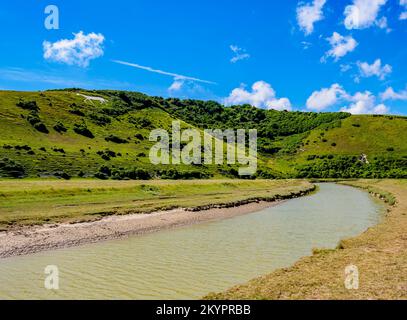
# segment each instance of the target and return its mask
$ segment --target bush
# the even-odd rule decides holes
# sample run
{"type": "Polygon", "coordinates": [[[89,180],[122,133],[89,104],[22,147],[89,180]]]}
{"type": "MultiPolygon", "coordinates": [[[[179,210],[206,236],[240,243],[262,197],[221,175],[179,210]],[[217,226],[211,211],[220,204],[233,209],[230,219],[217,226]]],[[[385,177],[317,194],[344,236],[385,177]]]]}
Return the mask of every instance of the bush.
{"type": "Polygon", "coordinates": [[[73,103],[70,107],[69,113],[80,116],[85,116],[85,115],[75,103],[73,103]]]}
{"type": "Polygon", "coordinates": [[[0,160],[0,177],[2,177],[22,178],[26,176],[26,172],[23,166],[13,160],[6,158],[0,160]]]}
{"type": "Polygon", "coordinates": [[[18,103],[16,105],[21,108],[27,110],[35,111],[38,112],[40,110],[38,106],[37,105],[36,101],[26,101],[22,99],[20,99],[18,103]]]}
{"type": "Polygon", "coordinates": [[[49,131],[44,123],[42,123],[40,118],[38,112],[34,111],[31,111],[27,118],[27,120],[33,127],[35,129],[40,132],[48,134],[49,132],[49,131]]]}
{"type": "Polygon", "coordinates": [[[104,174],[108,176],[112,175],[111,174],[111,169],[109,167],[105,166],[101,166],[99,169],[99,172],[104,174]]]}
{"type": "Polygon", "coordinates": [[[33,149],[27,145],[24,145],[20,146],[18,145],[13,148],[16,150],[23,150],[28,151],[33,149]]]}
{"type": "Polygon", "coordinates": [[[80,135],[93,139],[94,137],[93,133],[89,130],[85,124],[84,123],[82,124],[75,124],[74,127],[74,132],[80,135]]]}
{"type": "Polygon", "coordinates": [[[129,122],[135,125],[135,127],[139,129],[144,128],[150,128],[152,124],[151,120],[150,120],[146,118],[140,118],[130,117],[129,120],[129,122]]]}
{"type": "Polygon", "coordinates": [[[62,148],[53,148],[52,150],[55,152],[57,152],[65,154],[65,150],[62,148]]]}
{"type": "Polygon", "coordinates": [[[47,134],[49,133],[49,131],[44,123],[38,123],[33,126],[34,128],[35,129],[40,132],[47,134]]]}
{"type": "Polygon", "coordinates": [[[97,154],[104,160],[109,161],[113,156],[113,158],[117,156],[117,154],[115,152],[108,149],[107,149],[103,151],[98,151],[97,154]]]}
{"type": "Polygon", "coordinates": [[[112,172],[113,179],[120,180],[128,179],[135,180],[149,180],[153,177],[152,176],[147,170],[139,168],[135,168],[131,169],[123,169],[112,172]]]}
{"type": "Polygon", "coordinates": [[[53,129],[59,133],[67,132],[67,129],[62,122],[58,121],[54,126],[53,129]]]}
{"type": "Polygon", "coordinates": [[[134,136],[139,140],[142,141],[145,139],[143,135],[139,133],[134,136]]]}
{"type": "Polygon", "coordinates": [[[129,143],[128,140],[124,139],[114,135],[110,135],[104,139],[108,142],[111,142],[119,144],[124,144],[129,143]]]}
{"type": "Polygon", "coordinates": [[[337,145],[334,141],[331,145],[332,147],[336,147],[337,145]]]}
{"type": "Polygon", "coordinates": [[[388,152],[392,152],[396,150],[392,147],[390,147],[386,149],[388,152]]]}
{"type": "Polygon", "coordinates": [[[210,175],[204,172],[200,171],[179,171],[173,168],[169,168],[171,169],[158,170],[157,175],[162,179],[171,179],[175,180],[180,179],[205,179],[210,177],[210,175]]]}
{"type": "Polygon", "coordinates": [[[111,118],[105,115],[100,115],[96,113],[92,113],[94,114],[90,114],[89,117],[95,123],[100,126],[105,126],[111,123],[112,122],[111,118]]]}
{"type": "Polygon", "coordinates": [[[59,171],[61,172],[55,172],[54,175],[55,177],[60,178],[66,180],[70,180],[71,178],[71,176],[65,172],[63,171],[59,171]]]}

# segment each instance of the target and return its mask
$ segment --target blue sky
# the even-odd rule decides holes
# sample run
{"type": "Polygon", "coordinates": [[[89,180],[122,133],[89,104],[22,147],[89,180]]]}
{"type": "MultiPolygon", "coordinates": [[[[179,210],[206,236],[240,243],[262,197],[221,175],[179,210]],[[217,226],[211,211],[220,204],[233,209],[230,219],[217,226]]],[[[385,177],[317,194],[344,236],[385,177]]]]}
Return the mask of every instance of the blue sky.
{"type": "Polygon", "coordinates": [[[120,0],[112,1],[51,1],[4,0],[0,9],[1,40],[0,45],[0,88],[8,90],[38,90],[69,87],[134,90],[154,95],[217,100],[227,104],[250,103],[262,108],[297,110],[330,111],[344,110],[354,113],[382,113],[407,114],[407,45],[407,0],[339,0],[235,1],[227,0],[183,1],[120,0]],[[43,23],[48,16],[43,10],[49,5],[56,5],[59,10],[59,29],[48,30],[43,23]]]}

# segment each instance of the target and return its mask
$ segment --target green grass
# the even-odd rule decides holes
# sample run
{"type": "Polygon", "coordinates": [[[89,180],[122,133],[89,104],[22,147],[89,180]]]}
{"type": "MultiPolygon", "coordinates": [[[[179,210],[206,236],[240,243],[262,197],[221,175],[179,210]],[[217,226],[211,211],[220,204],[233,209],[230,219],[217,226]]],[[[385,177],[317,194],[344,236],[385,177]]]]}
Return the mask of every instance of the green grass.
{"type": "Polygon", "coordinates": [[[406,141],[407,137],[407,118],[403,117],[375,116],[352,116],[342,121],[341,127],[328,130],[313,130],[306,140],[309,141],[309,145],[304,147],[305,151],[301,153],[302,157],[312,154],[330,154],[359,155],[362,153],[372,156],[389,154],[388,148],[392,146],[394,154],[407,154],[407,145],[406,141]],[[323,143],[323,139],[328,140],[323,143]],[[333,142],[337,146],[332,146],[333,142]]]}
{"type": "Polygon", "coordinates": [[[308,190],[314,186],[306,181],[292,180],[219,180],[167,181],[160,180],[148,181],[102,181],[81,179],[68,181],[27,179],[28,180],[0,180],[0,229],[4,230],[29,225],[42,224],[48,222],[77,222],[97,220],[106,215],[117,215],[133,213],[146,213],[159,210],[183,207],[191,208],[213,204],[230,203],[255,198],[271,198],[277,195],[283,196],[308,190]]]}
{"type": "MultiPolygon", "coordinates": [[[[256,120],[261,112],[248,107],[226,111],[201,110],[206,105],[176,109],[171,101],[135,93],[128,93],[137,99],[129,104],[133,107],[119,115],[106,115],[104,109],[119,110],[125,102],[117,98],[120,93],[113,91],[100,91],[94,92],[66,90],[62,91],[28,92],[0,91],[0,177],[7,177],[1,166],[2,159],[7,158],[24,167],[26,177],[55,177],[63,171],[72,177],[93,177],[102,166],[108,166],[111,170],[141,168],[157,176],[157,171],[173,168],[181,172],[198,172],[212,178],[233,177],[232,171],[238,166],[216,165],[187,166],[183,165],[171,166],[154,166],[150,163],[148,155],[153,142],[149,142],[148,138],[152,129],[159,128],[170,130],[172,121],[182,119],[183,128],[195,128],[187,122],[189,118],[201,128],[209,126],[208,123],[200,123],[200,119],[210,121],[218,125],[223,123],[219,119],[213,122],[217,115],[231,114],[228,124],[251,130],[261,120],[256,120]],[[21,99],[28,101],[35,101],[40,109],[38,113],[39,119],[50,130],[48,134],[40,132],[29,123],[28,118],[30,111],[17,106],[21,99]],[[80,124],[85,124],[95,137],[91,139],[76,133],[73,127],[80,124]],[[106,98],[107,103],[87,101],[77,92],[106,98]],[[108,149],[119,156],[103,159],[100,153],[108,149]],[[67,128],[66,132],[58,133],[53,127],[60,122],[67,128]],[[115,143],[104,139],[113,136],[129,143],[115,143]],[[105,125],[96,122],[95,116],[109,118],[105,125]],[[31,150],[16,150],[20,146],[29,146],[31,150]],[[84,115],[73,114],[71,109],[80,110],[84,115]],[[233,114],[243,120],[231,119],[233,114]],[[195,118],[196,113],[204,118],[195,118]]],[[[272,138],[261,138],[258,144],[267,144],[279,152],[259,153],[259,170],[270,173],[273,177],[284,178],[303,177],[298,175],[303,165],[318,165],[318,161],[309,161],[308,156],[352,156],[359,157],[364,152],[372,163],[375,158],[390,158],[400,161],[389,165],[387,172],[397,172],[385,177],[403,177],[407,169],[405,162],[407,158],[407,118],[394,116],[351,116],[340,119],[333,114],[280,113],[275,111],[266,114],[261,127],[273,136],[273,126],[283,135],[272,138]]],[[[199,105],[198,101],[188,100],[184,104],[199,105]]],[[[380,162],[372,172],[383,166],[380,162]]],[[[325,168],[326,173],[331,176],[331,171],[325,168]]],[[[270,174],[261,176],[271,178],[270,174]]]]}
{"type": "MultiPolygon", "coordinates": [[[[54,176],[56,172],[62,171],[73,177],[77,177],[82,171],[86,176],[91,177],[104,165],[114,168],[143,168],[151,172],[160,169],[167,169],[167,166],[152,166],[149,159],[149,151],[154,142],[148,141],[151,130],[158,128],[170,131],[172,121],[177,120],[161,109],[157,107],[142,108],[130,111],[122,115],[109,117],[111,122],[105,125],[101,125],[92,120],[92,114],[101,115],[104,108],[115,108],[110,96],[91,93],[86,94],[100,96],[106,99],[107,103],[86,101],[75,92],[64,91],[24,92],[0,91],[0,159],[5,158],[14,160],[23,165],[27,172],[27,177],[47,177],[54,176]],[[22,109],[16,105],[20,99],[27,101],[36,101],[39,108],[39,116],[50,132],[46,134],[38,131],[26,120],[31,111],[22,109]],[[74,126],[83,122],[95,137],[92,139],[73,132],[74,126]],[[113,151],[120,156],[104,159],[96,153],[107,149],[113,151]],[[129,141],[122,144],[107,141],[104,139],[112,135],[129,141]],[[52,128],[60,121],[68,129],[66,133],[60,133],[52,128]],[[72,103],[86,115],[82,116],[70,112],[72,103]],[[29,146],[32,150],[16,150],[14,146],[24,146],[29,146]],[[53,149],[63,149],[65,153],[53,151],[53,149]],[[7,146],[13,147],[7,150],[7,146]]],[[[181,164],[175,167],[180,171],[188,171],[192,170],[206,172],[216,178],[222,176],[221,170],[227,170],[227,167],[204,166],[193,168],[181,164]]],[[[181,122],[184,129],[194,127],[186,123],[181,122]]]]}

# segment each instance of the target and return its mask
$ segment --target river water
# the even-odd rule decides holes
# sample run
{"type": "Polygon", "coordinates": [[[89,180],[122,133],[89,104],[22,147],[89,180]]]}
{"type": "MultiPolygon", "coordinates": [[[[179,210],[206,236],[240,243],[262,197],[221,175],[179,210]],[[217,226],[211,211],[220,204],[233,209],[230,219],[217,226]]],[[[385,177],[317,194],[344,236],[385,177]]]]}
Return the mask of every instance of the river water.
{"type": "Polygon", "coordinates": [[[199,298],[210,292],[222,291],[234,285],[243,283],[255,277],[269,273],[278,268],[289,266],[301,257],[311,254],[313,248],[334,248],[342,238],[358,235],[369,227],[378,223],[384,210],[384,206],[365,192],[354,188],[332,184],[321,184],[319,192],[306,197],[290,200],[282,204],[253,213],[224,220],[190,226],[119,240],[109,241],[77,247],[0,260],[0,299],[192,299],[199,298]],[[45,275],[44,270],[47,265],[56,265],[59,271],[59,290],[47,290],[44,285],[45,275]]]}

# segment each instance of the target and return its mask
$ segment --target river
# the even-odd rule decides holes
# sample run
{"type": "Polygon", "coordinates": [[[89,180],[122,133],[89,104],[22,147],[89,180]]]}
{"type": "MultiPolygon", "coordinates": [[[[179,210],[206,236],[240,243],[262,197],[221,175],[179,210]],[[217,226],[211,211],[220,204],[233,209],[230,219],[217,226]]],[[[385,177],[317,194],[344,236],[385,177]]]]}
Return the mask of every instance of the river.
{"type": "Polygon", "coordinates": [[[379,222],[384,211],[384,205],[360,189],[328,183],[319,185],[319,192],[302,198],[290,200],[276,206],[253,213],[229,219],[189,226],[120,240],[108,241],[72,248],[43,252],[27,256],[9,258],[0,260],[0,299],[197,299],[210,292],[221,291],[261,275],[269,273],[278,268],[289,266],[300,258],[311,254],[313,248],[335,248],[341,239],[357,235],[379,222]],[[59,271],[59,290],[46,290],[44,284],[44,270],[47,265],[56,265],[59,271]]]}

